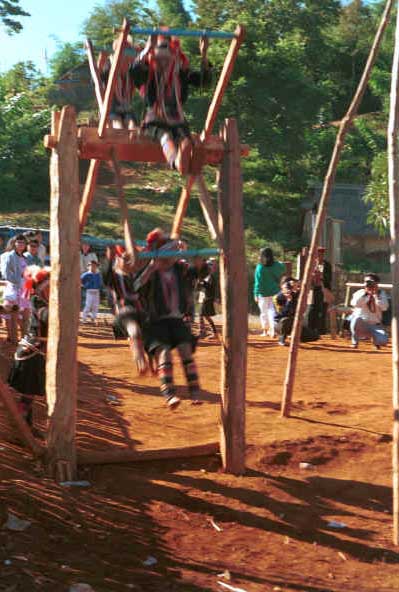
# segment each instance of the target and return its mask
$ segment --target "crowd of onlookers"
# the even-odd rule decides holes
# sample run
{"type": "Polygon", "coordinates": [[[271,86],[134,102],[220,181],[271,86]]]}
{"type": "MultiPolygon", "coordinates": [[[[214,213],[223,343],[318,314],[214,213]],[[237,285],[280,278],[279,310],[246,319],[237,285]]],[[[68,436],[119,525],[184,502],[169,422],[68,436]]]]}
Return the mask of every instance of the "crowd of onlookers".
{"type": "MultiPolygon", "coordinates": [[[[138,252],[165,251],[163,257],[135,258],[119,244],[108,245],[101,260],[86,241],[81,242],[80,261],[82,300],[82,322],[96,321],[102,294],[114,316],[114,337],[128,340],[134,363],[140,375],[151,369],[158,374],[161,392],[168,407],[174,410],[181,402],[174,385],[171,351],[176,349],[181,359],[187,382],[189,402],[200,404],[199,376],[194,356],[198,337],[205,337],[208,324],[211,338],[218,339],[218,331],[213,318],[216,314],[215,303],[219,298],[218,267],[215,260],[198,257],[187,259],[183,256],[188,244],[170,238],[162,229],[156,228],[147,235],[145,246],[138,248],[138,252]],[[193,321],[198,313],[199,332],[193,331],[193,321]]],[[[1,315],[6,324],[8,340],[17,346],[8,381],[18,393],[18,406],[27,423],[32,426],[33,397],[45,394],[45,361],[47,345],[50,269],[44,265],[48,261],[41,231],[29,231],[17,234],[9,240],[0,258],[0,268],[3,284],[1,315]]],[[[270,247],[261,251],[254,278],[254,297],[259,309],[263,337],[277,338],[280,345],[286,346],[291,335],[301,287],[301,281],[286,274],[286,265],[276,260],[270,247]]],[[[353,295],[351,316],[346,321],[350,329],[353,348],[357,348],[360,340],[371,339],[377,349],[386,344],[389,338],[382,324],[382,313],[388,309],[387,295],[380,289],[378,276],[371,273],[364,277],[364,286],[353,295]]],[[[324,259],[325,249],[319,246],[312,275],[310,291],[301,336],[302,341],[314,341],[327,331],[328,310],[333,302],[331,265],[324,259]]]]}
{"type": "MultiPolygon", "coordinates": [[[[284,264],[276,260],[270,248],[263,248],[260,252],[259,262],[255,270],[254,285],[254,297],[259,307],[262,336],[273,338],[277,335],[279,345],[285,346],[292,331],[301,285],[298,279],[286,276],[286,269],[284,264]]],[[[344,320],[350,330],[352,346],[356,350],[360,340],[371,339],[377,349],[388,343],[388,335],[382,324],[382,316],[389,306],[388,298],[384,290],[380,289],[378,275],[371,273],[364,276],[364,286],[353,294],[351,302],[352,311],[344,320]]],[[[314,341],[327,332],[327,320],[329,307],[334,303],[334,295],[332,291],[332,271],[330,263],[325,260],[325,248],[319,246],[311,280],[311,288],[308,297],[307,308],[302,327],[301,341],[314,341]]]]}

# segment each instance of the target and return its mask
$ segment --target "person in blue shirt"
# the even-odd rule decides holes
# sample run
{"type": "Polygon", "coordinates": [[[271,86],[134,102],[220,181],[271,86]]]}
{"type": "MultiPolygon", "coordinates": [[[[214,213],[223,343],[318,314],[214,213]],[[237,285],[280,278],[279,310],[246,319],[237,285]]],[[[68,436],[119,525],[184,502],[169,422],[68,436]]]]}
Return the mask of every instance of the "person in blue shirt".
{"type": "Polygon", "coordinates": [[[100,292],[103,286],[102,277],[98,269],[98,262],[93,260],[88,263],[88,271],[81,275],[81,283],[86,292],[86,297],[85,304],[82,315],[83,319],[83,323],[87,321],[89,314],[93,322],[95,322],[97,317],[100,301],[100,292]]]}

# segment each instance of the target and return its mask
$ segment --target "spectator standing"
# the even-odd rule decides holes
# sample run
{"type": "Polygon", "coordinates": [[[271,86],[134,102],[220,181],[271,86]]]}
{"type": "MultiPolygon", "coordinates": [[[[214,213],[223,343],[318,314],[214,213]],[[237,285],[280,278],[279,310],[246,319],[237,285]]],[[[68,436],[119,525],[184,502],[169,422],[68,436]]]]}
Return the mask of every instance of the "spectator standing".
{"type": "Polygon", "coordinates": [[[98,263],[93,260],[88,265],[88,270],[81,275],[81,282],[86,294],[85,305],[83,312],[83,322],[86,322],[89,315],[91,315],[92,321],[95,322],[97,317],[100,301],[100,292],[103,286],[102,277],[98,269],[98,263]]]}
{"type": "Polygon", "coordinates": [[[205,320],[211,328],[213,337],[218,339],[218,333],[212,317],[216,315],[214,303],[217,296],[216,262],[213,260],[209,260],[206,264],[201,274],[198,285],[198,290],[199,296],[198,300],[200,305],[199,313],[200,329],[200,337],[205,337],[205,320]]]}
{"type": "Polygon", "coordinates": [[[331,293],[332,275],[332,271],[331,264],[324,258],[326,249],[319,245],[312,277],[312,289],[310,295],[310,304],[308,312],[308,327],[312,330],[318,331],[319,335],[325,334],[327,330],[326,323],[328,305],[331,304],[332,291],[331,293]],[[328,297],[331,300],[328,302],[328,297]]]}
{"type": "Polygon", "coordinates": [[[379,276],[375,274],[371,273],[364,277],[364,288],[355,292],[352,298],[351,305],[355,308],[350,320],[350,324],[352,339],[352,347],[357,350],[359,340],[371,338],[377,350],[381,348],[380,347],[387,344],[388,340],[388,336],[382,325],[382,313],[387,310],[389,305],[386,293],[379,288],[379,276]]]}
{"type": "Polygon", "coordinates": [[[41,231],[39,230],[35,230],[37,231],[34,231],[32,239],[37,241],[38,245],[38,250],[37,254],[41,261],[41,267],[44,267],[46,263],[47,251],[46,247],[43,243],[43,236],[41,231]]]}
{"type": "Polygon", "coordinates": [[[278,344],[285,347],[287,344],[286,340],[291,333],[293,325],[298,299],[299,291],[299,283],[293,278],[286,278],[282,283],[280,292],[273,297],[273,302],[275,310],[275,318],[276,330],[279,336],[278,344]]]}
{"type": "Polygon", "coordinates": [[[88,264],[92,261],[98,262],[98,258],[95,252],[92,251],[89,243],[84,241],[81,244],[80,262],[80,266],[81,274],[85,273],[88,269],[88,264]]]}
{"type": "MultiPolygon", "coordinates": [[[[19,309],[22,311],[22,324],[28,323],[30,314],[30,307],[24,306],[22,299],[23,274],[27,265],[24,255],[26,248],[26,238],[22,235],[17,235],[14,241],[9,242],[9,249],[1,256],[1,271],[3,279],[7,282],[4,291],[4,307],[9,310],[11,314],[6,314],[5,316],[8,338],[15,345],[17,340],[17,332],[15,311],[19,309]]],[[[22,333],[26,332],[22,328],[22,333]]]]}
{"type": "Polygon", "coordinates": [[[281,262],[275,260],[273,252],[271,248],[263,248],[260,252],[260,260],[255,270],[254,287],[254,298],[258,305],[260,312],[260,320],[262,328],[262,336],[267,336],[274,337],[275,333],[274,326],[274,319],[275,311],[273,303],[273,297],[279,292],[280,286],[280,281],[285,271],[285,265],[281,262]]]}

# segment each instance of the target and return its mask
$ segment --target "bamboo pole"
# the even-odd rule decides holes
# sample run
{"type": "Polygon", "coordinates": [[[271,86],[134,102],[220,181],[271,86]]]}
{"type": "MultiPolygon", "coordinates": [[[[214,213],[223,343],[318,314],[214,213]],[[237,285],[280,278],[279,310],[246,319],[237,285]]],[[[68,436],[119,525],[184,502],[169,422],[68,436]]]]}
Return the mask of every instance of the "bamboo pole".
{"type": "Polygon", "coordinates": [[[309,253],[306,264],[292,333],[282,401],[281,413],[282,417],[289,417],[294,386],[296,368],[303,317],[305,310],[319,243],[330,197],[342,151],[344,147],[345,138],[356,114],[367,87],[371,72],[376,59],[389,18],[393,4],[393,0],[388,0],[385,7],[381,20],[360,81],[354,96],[347,112],[340,124],[332,156],[325,179],[309,253]]]}
{"type": "Polygon", "coordinates": [[[223,238],[224,255],[220,259],[220,280],[223,320],[221,374],[221,442],[220,446],[224,471],[236,474],[243,474],[245,470],[245,407],[248,321],[248,281],[245,252],[242,189],[238,129],[235,119],[227,119],[222,129],[222,136],[226,144],[226,150],[221,169],[219,192],[219,233],[223,238]]]}
{"type": "Polygon", "coordinates": [[[395,545],[399,545],[399,158],[398,147],[399,125],[399,11],[398,9],[395,37],[395,46],[392,71],[390,102],[390,112],[388,128],[388,171],[389,193],[391,252],[392,294],[392,340],[393,402],[393,440],[392,451],[393,473],[393,541],[395,545]]]}

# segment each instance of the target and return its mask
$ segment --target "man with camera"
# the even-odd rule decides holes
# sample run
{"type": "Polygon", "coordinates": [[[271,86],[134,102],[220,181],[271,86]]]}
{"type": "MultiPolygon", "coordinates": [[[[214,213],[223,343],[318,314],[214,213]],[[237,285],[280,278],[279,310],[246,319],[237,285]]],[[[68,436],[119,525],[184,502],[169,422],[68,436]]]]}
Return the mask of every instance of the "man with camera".
{"type": "Polygon", "coordinates": [[[364,339],[372,339],[376,350],[387,344],[388,340],[388,336],[382,325],[382,313],[387,310],[389,305],[386,293],[379,289],[379,279],[378,275],[372,273],[365,276],[363,288],[354,293],[350,304],[355,308],[350,321],[352,341],[352,347],[357,350],[359,340],[364,339]]]}

